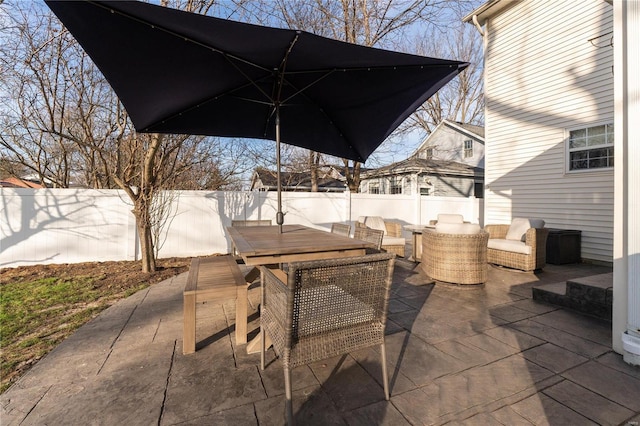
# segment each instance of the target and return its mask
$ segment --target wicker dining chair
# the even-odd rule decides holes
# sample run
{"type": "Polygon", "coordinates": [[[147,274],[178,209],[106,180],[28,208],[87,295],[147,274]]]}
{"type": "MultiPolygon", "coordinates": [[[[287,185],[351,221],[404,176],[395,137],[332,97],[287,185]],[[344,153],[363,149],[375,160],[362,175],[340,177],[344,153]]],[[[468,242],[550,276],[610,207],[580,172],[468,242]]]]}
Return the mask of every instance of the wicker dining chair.
{"type": "Polygon", "coordinates": [[[361,216],[355,223],[356,228],[365,228],[378,229],[383,231],[383,237],[381,249],[388,252],[392,252],[401,257],[405,257],[405,248],[406,242],[402,234],[402,225],[397,222],[386,220],[379,216],[361,216]]]}
{"type": "Polygon", "coordinates": [[[285,406],[288,425],[293,423],[291,371],[296,367],[372,346],[380,345],[385,400],[389,400],[389,393],[384,336],[395,257],[394,253],[379,253],[373,255],[290,263],[287,272],[261,267],[262,295],[260,332],[262,340],[261,355],[261,369],[265,369],[265,332],[271,338],[276,355],[280,358],[284,369],[285,391],[285,406]]]}
{"type": "Polygon", "coordinates": [[[266,220],[232,220],[232,226],[235,227],[258,226],[271,226],[273,222],[269,219],[266,220]]]}
{"type": "Polygon", "coordinates": [[[351,226],[347,224],[337,223],[333,223],[331,228],[331,232],[337,234],[344,236],[349,237],[350,235],[351,226]]]}
{"type": "Polygon", "coordinates": [[[375,244],[375,250],[380,251],[382,247],[382,243],[384,235],[383,231],[365,227],[356,227],[354,230],[354,234],[353,238],[369,242],[375,244]]]}

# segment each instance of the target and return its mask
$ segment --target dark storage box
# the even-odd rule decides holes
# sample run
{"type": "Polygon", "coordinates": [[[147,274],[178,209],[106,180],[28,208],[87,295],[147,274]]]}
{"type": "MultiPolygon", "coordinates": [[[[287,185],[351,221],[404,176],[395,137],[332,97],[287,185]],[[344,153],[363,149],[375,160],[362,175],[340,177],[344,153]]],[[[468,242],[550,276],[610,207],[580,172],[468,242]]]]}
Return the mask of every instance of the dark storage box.
{"type": "Polygon", "coordinates": [[[550,228],[546,248],[546,262],[550,264],[562,264],[577,263],[581,262],[581,230],[570,230],[550,228]]]}

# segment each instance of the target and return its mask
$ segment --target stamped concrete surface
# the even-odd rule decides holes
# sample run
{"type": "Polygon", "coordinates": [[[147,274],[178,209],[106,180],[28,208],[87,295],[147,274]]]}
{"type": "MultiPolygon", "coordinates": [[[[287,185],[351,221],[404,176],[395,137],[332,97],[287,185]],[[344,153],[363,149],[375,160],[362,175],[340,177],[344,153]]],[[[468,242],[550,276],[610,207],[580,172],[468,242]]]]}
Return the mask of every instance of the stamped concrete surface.
{"type": "MultiPolygon", "coordinates": [[[[396,264],[386,340],[391,401],[384,401],[378,347],[297,368],[293,373],[294,412],[299,425],[421,425],[434,424],[473,425],[637,425],[640,420],[640,368],[627,365],[611,348],[611,324],[531,299],[531,286],[610,272],[608,268],[591,265],[550,265],[535,275],[490,266],[489,281],[483,288],[467,289],[434,283],[413,263],[400,259],[396,264]]],[[[280,425],[284,424],[284,383],[281,365],[270,349],[265,371],[259,369],[259,354],[247,355],[244,345],[236,348],[233,336],[234,303],[197,305],[197,352],[190,355],[182,355],[182,292],[187,276],[183,274],[144,290],[114,305],[68,338],[1,396],[0,425],[280,425]]],[[[259,289],[256,282],[250,290],[250,331],[257,334],[259,289]]]]}

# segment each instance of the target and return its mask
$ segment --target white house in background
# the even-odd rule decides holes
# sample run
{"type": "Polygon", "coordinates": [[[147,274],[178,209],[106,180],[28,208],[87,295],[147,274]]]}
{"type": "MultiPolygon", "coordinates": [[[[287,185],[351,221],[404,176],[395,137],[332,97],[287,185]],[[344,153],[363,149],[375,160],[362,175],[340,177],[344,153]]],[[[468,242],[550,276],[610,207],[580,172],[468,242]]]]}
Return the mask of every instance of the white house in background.
{"type": "Polygon", "coordinates": [[[484,39],[484,76],[486,152],[485,223],[507,223],[516,215],[543,218],[550,227],[582,230],[582,258],[613,263],[613,348],[632,364],[640,365],[640,204],[637,197],[640,192],[640,78],[640,2],[617,0],[584,0],[577,3],[572,1],[490,0],[465,17],[464,21],[476,26],[484,39]]]}
{"type": "Polygon", "coordinates": [[[370,169],[361,173],[360,192],[372,194],[402,194],[409,195],[419,193],[423,195],[465,197],[475,196],[482,199],[484,182],[484,128],[479,126],[444,120],[434,130],[422,143],[413,155],[408,159],[375,169],[370,169]]]}
{"type": "Polygon", "coordinates": [[[466,164],[475,167],[484,168],[485,145],[484,134],[484,127],[480,126],[447,120],[443,120],[425,139],[413,155],[419,158],[452,161],[459,163],[466,164]]]}

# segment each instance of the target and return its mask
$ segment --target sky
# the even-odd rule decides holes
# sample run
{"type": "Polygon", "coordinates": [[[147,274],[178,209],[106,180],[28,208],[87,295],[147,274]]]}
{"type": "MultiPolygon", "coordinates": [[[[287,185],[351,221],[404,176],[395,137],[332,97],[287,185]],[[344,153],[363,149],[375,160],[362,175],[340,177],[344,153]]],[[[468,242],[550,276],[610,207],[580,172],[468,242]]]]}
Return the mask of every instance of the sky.
{"type": "MultiPolygon", "coordinates": [[[[377,167],[405,159],[413,153],[427,135],[425,131],[415,131],[398,137],[391,136],[370,158],[365,164],[366,167],[377,167]]],[[[461,12],[467,13],[484,2],[480,0],[471,0],[462,6],[465,9],[461,12]]],[[[442,20],[451,21],[456,19],[453,10],[446,9],[443,12],[442,20]]],[[[423,33],[428,30],[417,25],[409,34],[407,38],[423,33]]],[[[443,37],[447,37],[448,29],[431,32],[433,38],[443,37]]],[[[3,12],[2,0],[0,0],[0,28],[4,27],[6,21],[3,12]]],[[[223,17],[229,16],[228,10],[223,7],[218,10],[217,15],[223,17]],[[223,16],[226,12],[227,16],[223,16]]],[[[46,9],[46,5],[41,0],[34,3],[46,9]]],[[[228,0],[221,3],[234,4],[228,0]]],[[[454,5],[460,5],[460,2],[454,2],[454,5]]],[[[232,13],[231,19],[237,18],[232,13]]]]}

